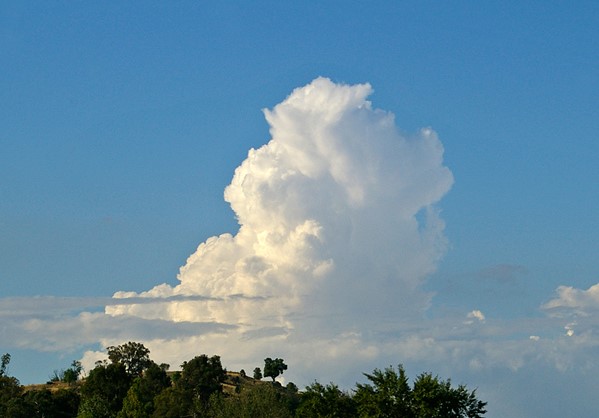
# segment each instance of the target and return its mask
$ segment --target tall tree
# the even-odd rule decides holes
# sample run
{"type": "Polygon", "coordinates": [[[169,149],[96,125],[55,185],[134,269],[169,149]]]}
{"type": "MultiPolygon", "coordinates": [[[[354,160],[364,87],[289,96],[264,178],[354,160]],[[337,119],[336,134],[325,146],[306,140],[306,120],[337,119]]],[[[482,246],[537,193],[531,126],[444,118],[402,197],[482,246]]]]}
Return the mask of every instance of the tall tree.
{"type": "Polygon", "coordinates": [[[27,417],[28,412],[25,404],[21,398],[23,391],[23,389],[18,379],[7,375],[7,367],[10,362],[11,356],[7,353],[1,357],[0,372],[0,417],[27,417]]]}
{"type": "Polygon", "coordinates": [[[118,363],[124,365],[127,373],[132,377],[141,375],[144,370],[152,364],[149,356],[150,350],[146,348],[143,344],[135,342],[126,342],[128,343],[116,346],[111,346],[107,347],[108,356],[111,362],[115,364],[118,363]]]}
{"type": "Polygon", "coordinates": [[[8,364],[9,364],[11,359],[11,355],[8,353],[6,353],[1,356],[0,365],[0,377],[5,376],[5,375],[7,371],[8,364]]]}
{"type": "Polygon", "coordinates": [[[391,367],[387,368],[383,371],[375,369],[372,374],[364,374],[372,384],[357,384],[356,392],[354,397],[357,403],[359,416],[364,417],[402,417],[411,418],[414,416],[411,408],[411,391],[404,368],[400,365],[397,372],[391,367]]]}
{"type": "Polygon", "coordinates": [[[210,357],[203,354],[181,364],[182,369],[177,379],[174,379],[174,386],[167,388],[154,399],[155,409],[152,416],[158,418],[172,418],[184,416],[205,416],[211,395],[222,392],[222,384],[226,376],[226,371],[222,366],[219,355],[210,357]]]}
{"type": "Polygon", "coordinates": [[[208,357],[207,355],[203,354],[181,364],[182,369],[181,376],[177,383],[180,388],[193,394],[195,398],[199,399],[203,402],[207,402],[211,394],[217,392],[221,392],[221,384],[224,380],[226,376],[226,371],[222,366],[219,356],[208,357]]]}
{"type": "Polygon", "coordinates": [[[79,416],[84,417],[103,417],[107,412],[110,416],[114,416],[121,410],[123,401],[128,391],[132,381],[131,377],[127,372],[124,365],[120,363],[114,363],[110,364],[98,364],[89,374],[81,388],[82,397],[81,402],[79,416]]]}

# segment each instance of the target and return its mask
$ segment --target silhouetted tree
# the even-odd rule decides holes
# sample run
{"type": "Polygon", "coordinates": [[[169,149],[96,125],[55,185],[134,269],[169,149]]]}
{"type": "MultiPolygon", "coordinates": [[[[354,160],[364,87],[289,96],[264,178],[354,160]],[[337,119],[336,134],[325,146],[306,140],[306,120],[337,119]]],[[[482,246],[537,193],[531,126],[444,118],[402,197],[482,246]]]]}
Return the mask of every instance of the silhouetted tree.
{"type": "Polygon", "coordinates": [[[486,403],[477,399],[474,391],[470,392],[462,385],[452,389],[450,380],[444,381],[440,380],[429,373],[421,374],[414,383],[413,388],[410,388],[404,369],[400,364],[397,372],[391,367],[384,370],[375,369],[372,374],[364,374],[372,384],[358,384],[354,399],[357,405],[358,415],[362,417],[395,417],[418,418],[481,418],[485,413],[486,403]]]}
{"type": "Polygon", "coordinates": [[[8,353],[6,353],[1,356],[0,363],[0,377],[4,376],[6,374],[8,365],[9,364],[11,359],[11,355],[8,353]]]}
{"type": "Polygon", "coordinates": [[[277,358],[276,359],[266,358],[265,360],[264,373],[264,377],[271,377],[274,383],[276,377],[283,373],[284,370],[287,370],[288,366],[284,363],[283,359],[277,358]]]}
{"type": "Polygon", "coordinates": [[[157,396],[154,401],[155,409],[152,417],[161,417],[201,416],[205,415],[211,395],[222,391],[221,384],[226,376],[226,371],[222,366],[219,355],[210,357],[204,354],[183,363],[180,375],[174,382],[174,386],[166,389],[157,396]]]}
{"type": "Polygon", "coordinates": [[[476,398],[475,390],[470,392],[462,385],[452,389],[450,380],[443,381],[429,373],[423,373],[417,377],[414,383],[412,391],[413,403],[413,409],[415,417],[420,418],[436,417],[443,418],[459,418],[463,417],[474,418],[483,416],[486,411],[485,409],[486,403],[481,401],[476,398]]]}
{"type": "Polygon", "coordinates": [[[357,384],[357,389],[354,397],[357,403],[359,416],[364,417],[404,417],[408,418],[413,417],[411,406],[411,389],[404,368],[400,365],[397,372],[392,368],[387,368],[383,371],[375,369],[372,374],[364,374],[372,384],[357,384]]]}
{"type": "Polygon", "coordinates": [[[121,410],[123,401],[131,385],[132,380],[130,376],[127,372],[124,365],[120,363],[104,364],[100,363],[91,371],[86,379],[84,384],[81,388],[82,397],[81,402],[79,416],[92,417],[96,418],[102,416],[108,411],[109,416],[114,416],[121,410]]]}
{"type": "Polygon", "coordinates": [[[144,370],[152,364],[149,356],[150,350],[146,348],[143,344],[135,342],[129,342],[123,345],[107,347],[108,356],[112,363],[118,363],[124,365],[127,373],[132,377],[141,375],[144,370]]]}
{"type": "Polygon", "coordinates": [[[23,390],[18,379],[7,375],[7,369],[11,359],[10,354],[6,353],[1,357],[0,370],[0,417],[27,417],[28,410],[24,407],[26,406],[21,397],[23,390]]]}
{"type": "Polygon", "coordinates": [[[191,360],[182,364],[182,369],[181,376],[177,384],[182,389],[190,392],[197,398],[207,402],[212,393],[221,391],[221,384],[224,380],[226,376],[226,371],[222,366],[219,356],[208,357],[206,354],[195,357],[191,360]]]}

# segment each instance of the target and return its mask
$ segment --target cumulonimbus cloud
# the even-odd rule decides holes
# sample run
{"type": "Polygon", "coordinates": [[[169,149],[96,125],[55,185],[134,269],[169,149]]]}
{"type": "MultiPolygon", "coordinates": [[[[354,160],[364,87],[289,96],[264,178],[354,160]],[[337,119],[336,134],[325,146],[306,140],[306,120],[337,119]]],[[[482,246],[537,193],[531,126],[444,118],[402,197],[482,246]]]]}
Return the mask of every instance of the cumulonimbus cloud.
{"type": "MultiPolygon", "coordinates": [[[[262,148],[250,150],[247,157],[235,171],[231,184],[225,189],[224,196],[238,218],[239,230],[235,235],[227,233],[206,239],[180,270],[176,287],[162,284],[142,293],[117,292],[113,298],[171,298],[175,296],[202,296],[192,300],[173,300],[168,303],[112,304],[104,309],[111,316],[125,315],[178,322],[213,322],[236,325],[228,337],[255,341],[262,336],[284,338],[345,335],[365,329],[372,331],[375,325],[421,313],[431,298],[419,288],[445,251],[444,224],[434,206],[449,190],[453,182],[452,173],[443,164],[443,146],[432,129],[426,128],[409,137],[399,132],[393,114],[373,108],[367,98],[373,91],[369,84],[347,85],[337,84],[325,78],[318,78],[309,84],[293,91],[284,101],[265,113],[272,138],[262,148]]],[[[213,344],[223,343],[220,333],[213,344]]],[[[203,339],[207,344],[210,337],[204,334],[203,339]]]]}
{"type": "MultiPolygon", "coordinates": [[[[424,314],[432,299],[421,286],[446,250],[446,241],[436,205],[453,184],[452,173],[443,165],[443,146],[429,127],[409,136],[399,132],[393,114],[373,108],[367,98],[372,92],[370,85],[341,85],[321,77],[294,91],[284,101],[265,113],[272,137],[262,148],[250,150],[224,193],[239,221],[239,231],[205,239],[180,270],[176,286],[161,284],[141,293],[119,291],[111,298],[7,298],[0,300],[0,328],[4,346],[55,351],[89,347],[81,360],[88,371],[105,353],[96,349],[133,340],[145,343],[154,360],[176,366],[200,353],[219,354],[227,368],[251,370],[266,357],[283,357],[290,366],[284,377],[301,384],[328,378],[349,388],[366,371],[401,362],[455,377],[470,373],[474,380],[487,379],[481,388],[500,400],[493,409],[530,388],[529,371],[557,382],[564,376],[596,375],[599,350],[597,311],[599,296],[598,284],[586,290],[565,286],[558,288],[556,297],[540,308],[549,315],[510,319],[498,318],[480,304],[435,316],[433,310],[424,314]],[[504,381],[497,384],[497,372],[503,373],[504,381]]],[[[478,272],[473,278],[512,283],[527,270],[519,265],[501,264],[478,272]]],[[[574,391],[583,389],[592,394],[593,386],[582,380],[574,391]]]]}

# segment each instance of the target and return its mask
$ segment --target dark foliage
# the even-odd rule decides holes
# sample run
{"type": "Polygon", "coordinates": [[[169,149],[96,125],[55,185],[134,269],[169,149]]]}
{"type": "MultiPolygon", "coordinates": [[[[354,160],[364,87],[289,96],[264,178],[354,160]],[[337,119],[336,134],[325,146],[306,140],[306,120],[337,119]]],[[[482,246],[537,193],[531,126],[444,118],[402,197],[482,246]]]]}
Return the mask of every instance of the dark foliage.
{"type": "Polygon", "coordinates": [[[321,417],[332,418],[346,418],[355,417],[357,414],[356,404],[351,395],[340,390],[335,384],[331,383],[325,386],[315,381],[312,385],[308,386],[301,396],[301,402],[296,413],[296,417],[301,418],[317,418],[321,417]]]}
{"type": "Polygon", "coordinates": [[[274,382],[279,375],[283,374],[284,370],[287,370],[288,366],[285,364],[283,359],[277,358],[276,359],[266,358],[265,360],[264,373],[264,377],[271,377],[274,382]]]}
{"type": "Polygon", "coordinates": [[[144,370],[152,364],[149,356],[150,350],[146,348],[143,344],[135,342],[129,342],[123,345],[107,347],[108,356],[111,362],[115,364],[123,364],[129,376],[140,376],[144,370]]]}
{"type": "MultiPolygon", "coordinates": [[[[442,380],[430,373],[422,373],[410,384],[403,367],[376,369],[370,374],[364,374],[368,382],[356,384],[354,392],[345,392],[333,383],[326,385],[315,382],[301,391],[291,382],[284,386],[273,380],[287,368],[282,359],[265,359],[265,376],[272,377],[273,383],[261,381],[262,373],[258,367],[254,372],[255,380],[242,373],[226,373],[219,356],[201,355],[183,363],[181,371],[167,376],[168,365],[158,365],[149,359],[148,352],[141,344],[129,343],[123,346],[113,347],[112,353],[120,353],[118,358],[113,355],[112,363],[99,362],[86,379],[69,383],[54,382],[43,388],[30,387],[25,390],[16,378],[7,375],[7,366],[11,356],[4,354],[0,368],[0,418],[180,418],[184,417],[233,418],[347,418],[351,417],[410,418],[478,418],[484,416],[486,403],[477,399],[475,390],[469,391],[463,384],[453,388],[450,380],[442,380]]],[[[79,375],[80,364],[74,361],[72,368],[75,377],[79,375]]]]}
{"type": "Polygon", "coordinates": [[[85,411],[89,409],[91,416],[99,415],[103,416],[107,412],[115,415],[121,410],[124,399],[128,391],[132,381],[131,377],[127,372],[124,365],[120,363],[107,364],[100,364],[90,372],[84,384],[81,389],[82,397],[82,401],[81,405],[85,411]]]}
{"type": "Polygon", "coordinates": [[[142,376],[137,377],[129,389],[123,402],[123,406],[117,418],[132,418],[149,417],[154,413],[155,409],[154,399],[162,392],[171,386],[171,381],[166,373],[165,368],[154,363],[146,369],[142,376]]]}

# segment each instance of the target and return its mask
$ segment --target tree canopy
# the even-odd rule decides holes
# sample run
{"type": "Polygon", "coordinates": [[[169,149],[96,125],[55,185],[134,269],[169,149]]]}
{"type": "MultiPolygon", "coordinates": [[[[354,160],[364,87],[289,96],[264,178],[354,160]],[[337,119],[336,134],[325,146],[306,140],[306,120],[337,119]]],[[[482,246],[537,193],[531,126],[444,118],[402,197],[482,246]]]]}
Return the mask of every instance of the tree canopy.
{"type": "Polygon", "coordinates": [[[123,365],[127,373],[131,376],[140,376],[144,370],[149,367],[152,363],[149,356],[150,350],[146,348],[143,344],[135,342],[129,342],[122,345],[107,347],[108,356],[111,362],[115,364],[119,363],[123,365]]]}
{"type": "Polygon", "coordinates": [[[357,403],[359,417],[395,417],[418,418],[477,418],[484,416],[486,403],[478,400],[475,395],[476,390],[468,391],[465,386],[461,385],[456,388],[452,388],[450,380],[441,380],[429,373],[424,373],[418,376],[410,388],[403,366],[399,365],[397,371],[392,366],[383,370],[375,369],[373,374],[364,374],[371,383],[363,384],[357,384],[357,388],[354,398],[357,403]]]}
{"type": "Polygon", "coordinates": [[[265,364],[263,373],[264,377],[271,377],[274,382],[279,375],[283,374],[284,370],[287,370],[288,366],[284,363],[284,359],[276,358],[274,360],[269,357],[264,360],[265,364]]]}
{"type": "MultiPolygon", "coordinates": [[[[272,382],[262,381],[261,368],[255,368],[254,379],[243,373],[227,372],[218,356],[199,355],[183,363],[180,371],[167,374],[168,365],[158,365],[149,358],[149,351],[141,343],[130,343],[110,348],[111,362],[98,362],[85,378],[68,382],[55,380],[44,387],[24,388],[15,377],[9,376],[7,369],[11,355],[5,354],[0,365],[0,417],[21,418],[157,418],[205,417],[210,418],[352,418],[356,417],[403,418],[478,418],[484,416],[486,403],[478,399],[475,390],[468,390],[464,385],[452,386],[450,379],[443,380],[431,373],[423,373],[417,376],[411,384],[402,365],[364,374],[366,382],[356,384],[354,389],[345,392],[332,382],[324,385],[315,381],[301,392],[292,381],[285,386],[274,380],[288,367],[281,358],[265,359],[264,376],[272,377],[272,382]]],[[[80,373],[81,364],[75,360],[70,369],[76,377],[80,373]]]]}

